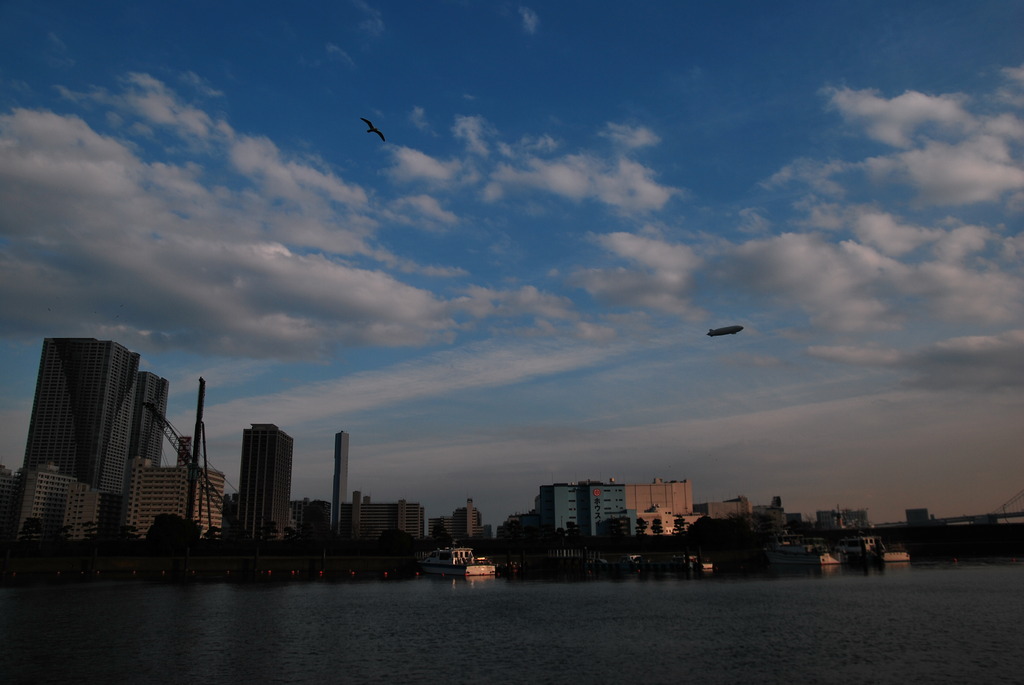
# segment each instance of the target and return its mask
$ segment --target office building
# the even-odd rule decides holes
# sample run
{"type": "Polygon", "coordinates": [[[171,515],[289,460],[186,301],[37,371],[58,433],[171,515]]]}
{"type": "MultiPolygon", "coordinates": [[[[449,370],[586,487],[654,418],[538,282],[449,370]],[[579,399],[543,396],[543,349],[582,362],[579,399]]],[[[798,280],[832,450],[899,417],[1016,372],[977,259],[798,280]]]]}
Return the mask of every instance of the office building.
{"type": "Polygon", "coordinates": [[[692,501],[692,484],[688,481],[664,481],[657,477],[651,484],[619,484],[613,480],[608,483],[590,480],[573,483],[559,483],[541,486],[535,507],[541,530],[572,532],[583,536],[632,535],[638,519],[646,520],[646,534],[653,534],[659,530],[664,534],[672,534],[678,518],[686,525],[695,520],[692,501]]]}
{"type": "Polygon", "coordinates": [[[290,520],[290,504],[293,449],[293,439],[274,424],[252,424],[251,428],[243,430],[241,462],[238,490],[239,496],[238,518],[239,524],[249,536],[260,539],[280,536],[290,520]]]}
{"type": "Polygon", "coordinates": [[[54,464],[58,471],[103,492],[122,493],[129,450],[139,359],[139,355],[129,351],[118,343],[87,338],[48,338],[44,340],[25,454],[24,470],[32,471],[54,464]]]}
{"type": "Polygon", "coordinates": [[[631,513],[627,507],[625,485],[588,480],[579,482],[553,484],[541,486],[535,508],[539,517],[539,523],[542,531],[573,531],[577,534],[585,536],[614,534],[617,527],[626,529],[627,535],[635,516],[635,511],[631,513]]]}
{"type": "Polygon", "coordinates": [[[342,503],[340,510],[340,518],[338,530],[340,537],[348,539],[377,539],[384,530],[398,530],[406,532],[415,538],[424,538],[425,511],[420,504],[400,500],[396,503],[374,503],[369,496],[361,496],[360,491],[353,491],[352,503],[342,503]]]}
{"type": "Polygon", "coordinates": [[[338,531],[340,508],[347,494],[348,482],[349,447],[349,434],[341,430],[335,435],[334,456],[334,472],[332,498],[332,505],[330,522],[332,531],[338,531]]]}

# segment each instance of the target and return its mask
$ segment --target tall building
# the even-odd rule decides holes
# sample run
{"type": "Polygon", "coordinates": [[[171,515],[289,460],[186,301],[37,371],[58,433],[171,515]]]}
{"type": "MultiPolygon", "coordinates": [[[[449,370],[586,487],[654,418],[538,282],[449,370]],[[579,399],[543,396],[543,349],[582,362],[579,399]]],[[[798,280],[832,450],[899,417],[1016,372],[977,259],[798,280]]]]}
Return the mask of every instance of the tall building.
{"type": "Polygon", "coordinates": [[[103,492],[123,493],[126,463],[128,459],[139,357],[116,342],[84,338],[48,338],[44,340],[26,448],[24,471],[35,470],[52,463],[58,471],[103,492]]]}
{"type": "MultiPolygon", "coordinates": [[[[133,416],[129,447],[128,458],[140,457],[151,460],[154,465],[160,465],[165,436],[161,427],[155,420],[153,414],[143,405],[150,403],[155,406],[161,416],[166,416],[169,385],[168,381],[150,372],[138,372],[133,410],[133,416]]],[[[175,463],[176,455],[171,455],[171,466],[175,463]]]]}
{"type": "Polygon", "coordinates": [[[333,492],[332,496],[331,529],[337,533],[340,519],[340,509],[346,495],[348,486],[349,442],[349,434],[341,430],[335,436],[333,492]]]}
{"type": "Polygon", "coordinates": [[[243,430],[243,435],[240,470],[238,520],[241,526],[251,537],[264,538],[272,523],[278,536],[282,534],[290,519],[290,506],[293,439],[274,424],[252,424],[252,428],[243,430]]]}

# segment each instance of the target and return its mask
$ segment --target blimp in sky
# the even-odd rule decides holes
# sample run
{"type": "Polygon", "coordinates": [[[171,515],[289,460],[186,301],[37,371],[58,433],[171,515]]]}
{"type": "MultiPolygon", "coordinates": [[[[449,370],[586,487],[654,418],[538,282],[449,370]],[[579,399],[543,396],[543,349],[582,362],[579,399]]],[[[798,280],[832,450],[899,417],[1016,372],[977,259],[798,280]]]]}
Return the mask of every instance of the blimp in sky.
{"type": "Polygon", "coordinates": [[[729,326],[715,329],[709,329],[707,335],[712,337],[726,335],[735,334],[743,330],[743,326],[738,325],[729,326]]]}

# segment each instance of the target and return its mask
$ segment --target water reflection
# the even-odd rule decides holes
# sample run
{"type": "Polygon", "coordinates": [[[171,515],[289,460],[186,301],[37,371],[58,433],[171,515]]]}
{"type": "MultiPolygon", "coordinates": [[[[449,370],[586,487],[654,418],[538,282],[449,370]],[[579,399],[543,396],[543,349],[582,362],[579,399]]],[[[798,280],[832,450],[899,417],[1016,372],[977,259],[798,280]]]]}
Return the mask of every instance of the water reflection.
{"type": "Polygon", "coordinates": [[[1023,564],[913,564],[881,568],[776,569],[762,574],[714,575],[697,580],[663,574],[572,582],[567,580],[421,577],[403,581],[161,584],[140,582],[99,582],[27,587],[0,587],[0,671],[7,681],[207,682],[216,680],[271,682],[425,682],[438,680],[519,682],[614,681],[677,682],[682,678],[718,682],[831,682],[839,671],[845,681],[1016,681],[1024,666],[1013,627],[1019,619],[1023,564]],[[54,657],[53,635],[76,636],[59,644],[60,659],[54,657]]]}

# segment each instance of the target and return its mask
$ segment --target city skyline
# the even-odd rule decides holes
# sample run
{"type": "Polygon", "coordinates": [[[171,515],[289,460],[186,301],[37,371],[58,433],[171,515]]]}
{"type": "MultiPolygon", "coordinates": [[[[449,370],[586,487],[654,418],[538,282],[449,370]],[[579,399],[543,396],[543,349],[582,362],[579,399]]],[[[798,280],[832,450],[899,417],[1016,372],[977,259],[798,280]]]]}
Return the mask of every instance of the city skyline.
{"type": "Polygon", "coordinates": [[[538,483],[690,480],[700,500],[782,498],[790,511],[866,508],[875,522],[900,521],[911,507],[946,516],[990,512],[1024,489],[1024,235],[1024,51],[1019,40],[1024,4],[1001,2],[650,4],[641,13],[620,3],[313,3],[301,10],[271,3],[88,4],[11,0],[0,7],[0,462],[17,469],[25,454],[41,340],[62,336],[112,340],[141,355],[139,368],[168,380],[167,417],[180,428],[193,426],[197,378],[209,381],[204,417],[210,463],[238,487],[239,430],[271,422],[294,438],[293,496],[332,501],[335,434],[349,434],[348,486],[380,502],[407,499],[440,514],[472,498],[490,523],[531,507],[538,483]],[[735,335],[706,335],[740,325],[735,335]]]}

